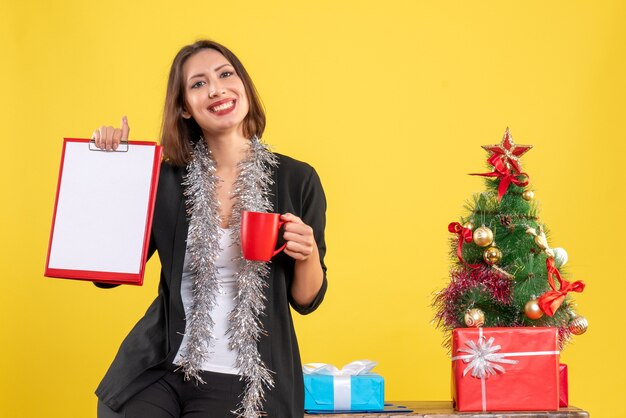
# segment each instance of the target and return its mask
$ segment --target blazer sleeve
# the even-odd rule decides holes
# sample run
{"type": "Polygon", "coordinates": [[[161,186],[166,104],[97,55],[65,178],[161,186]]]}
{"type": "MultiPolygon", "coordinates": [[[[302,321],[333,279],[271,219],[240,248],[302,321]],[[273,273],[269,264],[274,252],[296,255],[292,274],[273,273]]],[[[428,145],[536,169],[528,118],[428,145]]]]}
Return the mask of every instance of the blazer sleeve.
{"type": "Polygon", "coordinates": [[[296,303],[289,293],[289,301],[294,310],[303,315],[308,314],[316,310],[323,300],[327,289],[327,268],[324,261],[326,251],[325,234],[327,204],[325,194],[319,176],[311,166],[309,176],[303,184],[302,195],[302,213],[301,218],[305,224],[309,225],[313,230],[319,253],[320,261],[323,273],[323,281],[319,291],[312,303],[307,306],[302,306],[296,303]]]}

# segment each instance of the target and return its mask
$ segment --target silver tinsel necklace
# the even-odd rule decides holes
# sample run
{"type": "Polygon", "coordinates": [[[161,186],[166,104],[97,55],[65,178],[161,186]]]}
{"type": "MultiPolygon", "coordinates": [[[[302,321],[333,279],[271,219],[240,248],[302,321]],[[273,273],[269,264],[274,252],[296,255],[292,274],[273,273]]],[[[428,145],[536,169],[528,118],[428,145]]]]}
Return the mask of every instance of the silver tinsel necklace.
{"type": "MultiPolygon", "coordinates": [[[[219,179],[216,175],[216,163],[202,138],[194,147],[193,156],[183,183],[190,217],[187,245],[190,267],[194,274],[192,289],[193,303],[187,319],[186,331],[188,343],[178,364],[184,371],[186,380],[194,378],[200,383],[204,383],[200,376],[202,363],[210,357],[213,336],[214,322],[211,316],[219,289],[216,277],[217,271],[215,264],[220,251],[219,242],[220,215],[216,192],[219,179]]],[[[265,333],[259,318],[265,309],[266,298],[264,294],[270,269],[267,262],[249,261],[240,257],[234,260],[239,269],[235,274],[238,290],[234,308],[229,315],[229,346],[237,352],[236,366],[247,384],[237,411],[232,411],[240,417],[255,418],[263,414],[264,391],[274,386],[272,373],[262,361],[257,345],[259,338],[265,333]]],[[[271,212],[273,208],[269,198],[270,188],[272,184],[272,167],[277,166],[277,157],[255,136],[250,141],[249,156],[238,165],[239,173],[233,187],[234,204],[230,223],[233,242],[240,245],[241,211],[271,212]]]]}

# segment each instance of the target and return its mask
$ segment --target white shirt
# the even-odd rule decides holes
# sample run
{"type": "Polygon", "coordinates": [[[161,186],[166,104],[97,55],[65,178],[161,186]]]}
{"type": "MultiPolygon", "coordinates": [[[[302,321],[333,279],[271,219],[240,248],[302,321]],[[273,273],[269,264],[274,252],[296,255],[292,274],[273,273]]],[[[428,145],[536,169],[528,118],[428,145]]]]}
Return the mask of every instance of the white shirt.
{"type": "MultiPolygon", "coordinates": [[[[216,296],[216,303],[210,314],[214,322],[213,337],[209,358],[201,365],[203,370],[229,374],[240,374],[239,369],[235,367],[237,352],[229,348],[229,336],[227,332],[229,325],[228,316],[235,306],[238,288],[234,275],[238,268],[238,264],[233,260],[241,256],[240,246],[234,245],[231,234],[232,230],[220,228],[219,232],[220,236],[219,240],[220,252],[216,262],[217,272],[217,279],[219,290],[216,296]]],[[[194,275],[189,266],[189,253],[186,251],[184,263],[181,287],[181,296],[186,316],[190,316],[190,310],[193,303],[192,288],[194,275]]],[[[183,338],[180,348],[174,360],[175,365],[180,362],[180,355],[186,347],[188,342],[187,332],[183,338]]]]}

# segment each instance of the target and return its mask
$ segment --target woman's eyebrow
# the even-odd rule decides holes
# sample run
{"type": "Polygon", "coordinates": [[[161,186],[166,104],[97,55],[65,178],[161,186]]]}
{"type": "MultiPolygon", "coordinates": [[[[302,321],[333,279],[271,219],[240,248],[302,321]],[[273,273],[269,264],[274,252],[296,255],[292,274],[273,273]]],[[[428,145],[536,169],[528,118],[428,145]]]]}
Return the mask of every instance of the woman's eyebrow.
{"type": "Polygon", "coordinates": [[[224,67],[229,66],[233,67],[232,66],[230,63],[227,63],[223,64],[215,68],[215,71],[218,71],[224,67]]]}
{"type": "MultiPolygon", "coordinates": [[[[233,67],[232,66],[230,63],[225,63],[215,68],[214,71],[218,71],[224,67],[229,66],[233,67]]],[[[200,77],[204,77],[205,75],[205,73],[199,73],[189,77],[188,80],[189,80],[200,77]]]]}
{"type": "Polygon", "coordinates": [[[189,77],[188,80],[190,80],[195,78],[204,77],[205,74],[203,73],[199,73],[189,77]]]}

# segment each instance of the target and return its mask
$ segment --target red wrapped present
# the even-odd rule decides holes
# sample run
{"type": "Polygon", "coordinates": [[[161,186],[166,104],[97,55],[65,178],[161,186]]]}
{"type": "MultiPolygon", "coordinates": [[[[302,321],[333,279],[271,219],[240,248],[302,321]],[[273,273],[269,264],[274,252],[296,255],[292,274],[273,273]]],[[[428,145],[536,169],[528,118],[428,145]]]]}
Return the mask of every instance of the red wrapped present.
{"type": "Polygon", "coordinates": [[[452,389],[455,408],[459,411],[557,410],[559,406],[559,356],[556,328],[538,327],[505,327],[501,328],[463,328],[453,330],[452,361],[452,389]]]}
{"type": "Polygon", "coordinates": [[[559,367],[559,407],[568,407],[568,370],[566,364],[560,364],[559,367]]]}

